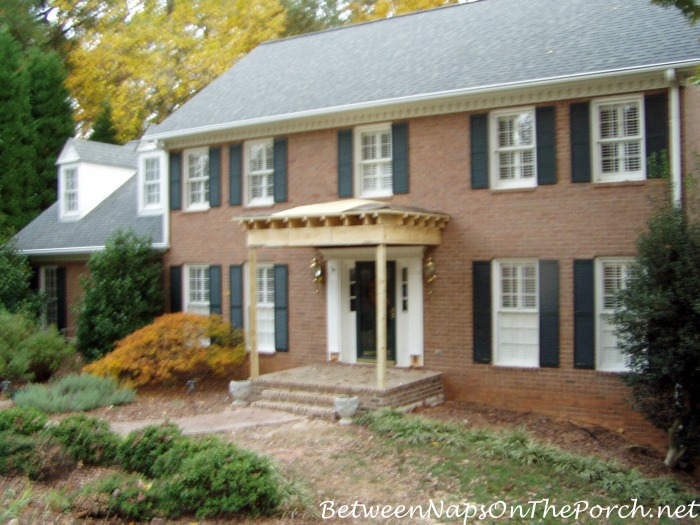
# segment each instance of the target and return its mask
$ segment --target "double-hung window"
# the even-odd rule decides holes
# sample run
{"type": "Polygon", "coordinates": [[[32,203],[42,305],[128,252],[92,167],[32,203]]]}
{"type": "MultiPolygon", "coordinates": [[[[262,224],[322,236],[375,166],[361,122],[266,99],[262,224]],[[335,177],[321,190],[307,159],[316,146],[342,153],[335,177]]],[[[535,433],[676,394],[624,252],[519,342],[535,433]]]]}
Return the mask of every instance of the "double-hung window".
{"type": "Polygon", "coordinates": [[[270,205],[274,203],[274,143],[272,139],[254,141],[246,143],[246,157],[247,205],[270,205]]]}
{"type": "Polygon", "coordinates": [[[44,295],[44,300],[43,319],[46,325],[55,324],[57,327],[59,323],[58,300],[58,274],[56,266],[42,266],[40,274],[40,288],[44,295]]]}
{"type": "Polygon", "coordinates": [[[494,364],[504,366],[533,367],[539,366],[539,281],[538,260],[502,260],[494,262],[494,272],[493,301],[495,354],[494,364]]]}
{"type": "Polygon", "coordinates": [[[78,172],[77,168],[68,168],[63,171],[63,211],[64,215],[74,215],[78,214],[79,208],[78,179],[78,172]]]}
{"type": "Polygon", "coordinates": [[[185,282],[185,311],[197,314],[206,315],[210,315],[210,267],[207,265],[190,265],[186,267],[185,282]]]}
{"type": "Polygon", "coordinates": [[[626,258],[606,259],[597,259],[596,277],[597,285],[596,302],[597,316],[597,359],[596,368],[603,371],[621,372],[628,370],[625,356],[618,347],[613,316],[620,306],[618,298],[619,292],[625,288],[629,276],[632,259],[626,258]]]}
{"type": "Polygon", "coordinates": [[[609,182],[631,180],[641,180],[645,178],[645,151],[643,109],[643,97],[605,99],[594,102],[592,130],[595,144],[594,149],[594,157],[598,182],[609,182]]]}
{"type": "Polygon", "coordinates": [[[205,148],[200,150],[191,150],[185,152],[185,195],[186,209],[191,210],[196,210],[207,209],[209,206],[209,153],[205,148]]]}
{"type": "Polygon", "coordinates": [[[491,170],[492,188],[499,189],[533,187],[537,184],[535,112],[533,108],[492,112],[490,116],[491,122],[490,128],[491,132],[492,156],[491,170]]]}
{"type": "Polygon", "coordinates": [[[274,265],[260,265],[256,267],[257,311],[257,338],[259,350],[265,352],[275,352],[275,292],[274,265]]]}
{"type": "Polygon", "coordinates": [[[149,157],[144,159],[143,170],[143,204],[144,208],[159,208],[161,203],[161,165],[159,157],[149,157]]]}
{"type": "Polygon", "coordinates": [[[390,196],[393,192],[392,139],[392,129],[390,125],[381,125],[357,128],[356,132],[358,187],[356,194],[362,197],[377,197],[390,196]]]}

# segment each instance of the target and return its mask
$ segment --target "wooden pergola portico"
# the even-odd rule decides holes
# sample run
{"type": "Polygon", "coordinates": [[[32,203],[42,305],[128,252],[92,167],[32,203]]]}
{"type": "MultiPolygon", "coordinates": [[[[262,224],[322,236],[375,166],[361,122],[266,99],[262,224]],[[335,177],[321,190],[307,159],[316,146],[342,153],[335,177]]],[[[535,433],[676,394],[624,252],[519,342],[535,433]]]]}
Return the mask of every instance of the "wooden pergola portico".
{"type": "MultiPolygon", "coordinates": [[[[376,304],[386,304],[387,294],[387,246],[435,246],[441,243],[441,231],[450,219],[448,215],[405,206],[394,205],[384,202],[360,199],[347,199],[332,202],[303,206],[267,215],[252,215],[236,217],[232,220],[241,224],[246,232],[249,255],[249,281],[250,293],[248,341],[251,374],[252,378],[259,377],[259,359],[256,330],[257,321],[256,294],[257,248],[268,247],[344,247],[375,246],[376,282],[376,304]]],[[[376,308],[377,387],[384,390],[386,383],[387,357],[387,313],[385,308],[376,308]]]]}

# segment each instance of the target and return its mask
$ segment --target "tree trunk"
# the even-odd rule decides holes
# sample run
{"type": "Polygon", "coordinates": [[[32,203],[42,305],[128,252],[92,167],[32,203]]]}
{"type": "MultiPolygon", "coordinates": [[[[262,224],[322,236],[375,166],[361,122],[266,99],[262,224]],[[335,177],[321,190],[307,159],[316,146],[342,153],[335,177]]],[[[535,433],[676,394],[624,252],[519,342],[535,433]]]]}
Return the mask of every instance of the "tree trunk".
{"type": "Polygon", "coordinates": [[[685,446],[679,444],[676,434],[682,424],[681,419],[676,419],[669,431],[669,447],[664,462],[666,466],[672,469],[677,469],[679,464],[679,463],[685,454],[686,450],[685,446]]]}

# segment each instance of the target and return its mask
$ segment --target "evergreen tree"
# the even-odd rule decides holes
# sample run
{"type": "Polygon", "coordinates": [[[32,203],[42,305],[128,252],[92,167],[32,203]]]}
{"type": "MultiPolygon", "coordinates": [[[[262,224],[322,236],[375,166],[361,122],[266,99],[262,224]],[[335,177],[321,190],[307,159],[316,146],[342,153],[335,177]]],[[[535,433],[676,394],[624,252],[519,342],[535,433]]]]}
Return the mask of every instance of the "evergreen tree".
{"type": "Polygon", "coordinates": [[[57,52],[43,52],[36,48],[29,52],[28,70],[30,79],[30,104],[34,126],[37,131],[33,145],[36,158],[38,206],[33,212],[37,214],[49,206],[56,200],[57,172],[55,162],[66,140],[75,133],[69,94],[64,84],[66,76],[62,61],[57,52]]]}
{"type": "Polygon", "coordinates": [[[21,313],[36,318],[39,314],[42,305],[39,295],[31,289],[32,270],[26,257],[18,253],[13,243],[0,232],[0,309],[14,313],[21,313]]]}
{"type": "Polygon", "coordinates": [[[117,133],[113,123],[111,106],[108,102],[103,105],[103,108],[96,118],[89,140],[99,142],[111,144],[119,144],[117,133]]]}
{"type": "Polygon", "coordinates": [[[148,324],[162,311],[163,305],[162,265],[158,253],[152,249],[150,239],[138,236],[132,232],[117,231],[108,240],[104,251],[92,255],[88,263],[89,277],[81,282],[86,293],[79,308],[77,323],[78,348],[89,360],[93,360],[111,351],[117,341],[148,324]]]}

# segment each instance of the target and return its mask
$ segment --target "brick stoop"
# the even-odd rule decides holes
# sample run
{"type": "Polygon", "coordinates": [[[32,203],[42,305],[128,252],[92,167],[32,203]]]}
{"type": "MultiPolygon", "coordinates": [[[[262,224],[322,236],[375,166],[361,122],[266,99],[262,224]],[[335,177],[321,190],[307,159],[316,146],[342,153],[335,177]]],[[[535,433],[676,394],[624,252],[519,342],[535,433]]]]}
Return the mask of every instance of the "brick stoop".
{"type": "Polygon", "coordinates": [[[325,365],[314,365],[267,374],[253,380],[251,392],[251,404],[256,407],[286,411],[314,418],[336,420],[334,404],[335,397],[343,395],[359,396],[361,410],[387,408],[409,411],[421,406],[434,406],[444,401],[441,373],[414,369],[391,369],[388,373],[387,388],[381,389],[371,385],[374,381],[374,367],[363,365],[350,365],[329,364],[325,365]]]}

